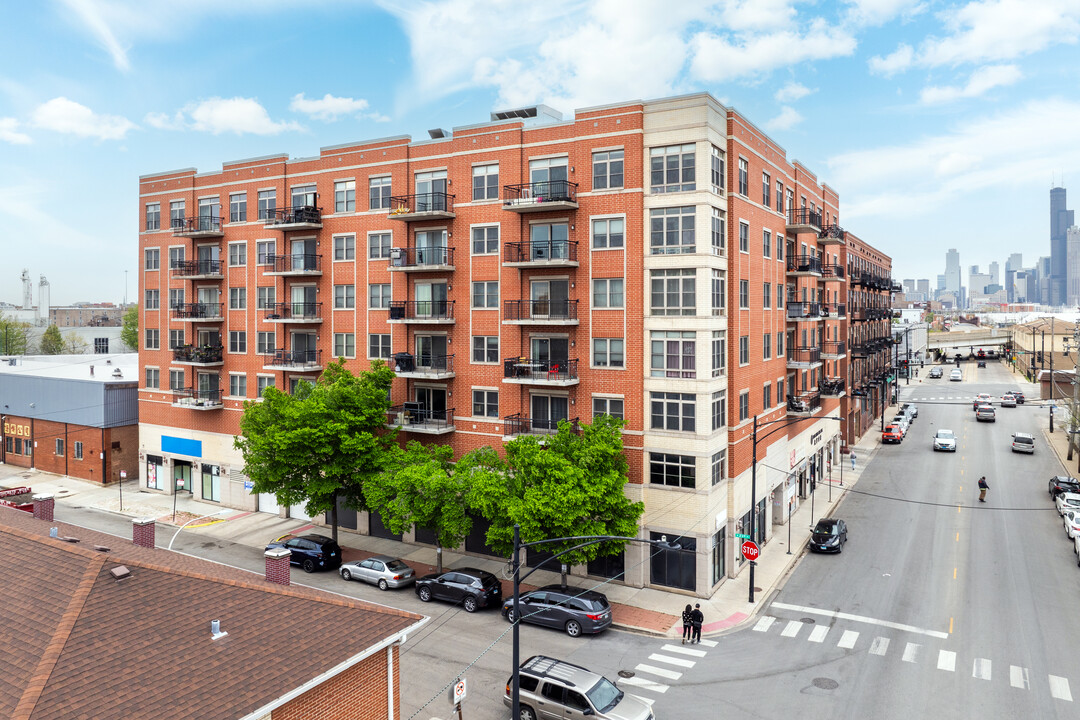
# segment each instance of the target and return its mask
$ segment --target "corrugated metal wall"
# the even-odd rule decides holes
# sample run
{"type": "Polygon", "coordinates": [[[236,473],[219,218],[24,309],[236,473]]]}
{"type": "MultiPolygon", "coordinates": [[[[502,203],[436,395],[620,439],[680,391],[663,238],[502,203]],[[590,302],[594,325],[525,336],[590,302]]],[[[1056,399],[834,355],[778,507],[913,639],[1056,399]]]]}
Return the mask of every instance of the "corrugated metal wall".
{"type": "Polygon", "coordinates": [[[115,427],[138,422],[137,382],[111,383],[70,379],[31,377],[4,374],[0,376],[0,412],[23,417],[95,427],[115,427]]]}

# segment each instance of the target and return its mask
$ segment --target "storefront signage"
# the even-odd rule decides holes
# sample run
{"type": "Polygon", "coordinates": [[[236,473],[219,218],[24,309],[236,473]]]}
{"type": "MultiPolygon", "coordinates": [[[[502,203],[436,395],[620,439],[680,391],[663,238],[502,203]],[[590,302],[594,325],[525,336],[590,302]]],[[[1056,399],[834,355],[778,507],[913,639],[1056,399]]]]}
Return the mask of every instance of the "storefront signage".
{"type": "Polygon", "coordinates": [[[31,427],[32,426],[5,422],[3,426],[3,431],[5,435],[10,435],[18,437],[31,437],[31,427]]]}
{"type": "Polygon", "coordinates": [[[823,432],[822,430],[817,430],[811,437],[811,444],[814,445],[818,444],[822,438],[823,432]]]}

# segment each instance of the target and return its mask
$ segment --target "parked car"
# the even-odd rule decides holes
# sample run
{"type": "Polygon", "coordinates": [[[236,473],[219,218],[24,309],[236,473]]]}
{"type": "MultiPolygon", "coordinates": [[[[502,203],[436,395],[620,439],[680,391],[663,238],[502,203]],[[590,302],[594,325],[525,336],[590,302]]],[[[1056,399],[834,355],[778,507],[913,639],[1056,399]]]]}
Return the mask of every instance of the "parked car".
{"type": "Polygon", "coordinates": [[[1055,497],[1055,506],[1059,514],[1062,515],[1067,511],[1075,511],[1080,510],[1080,494],[1071,492],[1060,492],[1055,497]]]}
{"type": "Polygon", "coordinates": [[[1056,499],[1060,494],[1065,493],[1080,494],[1080,480],[1067,476],[1055,476],[1050,478],[1048,489],[1051,498],[1056,499]]]}
{"type": "Polygon", "coordinates": [[[944,375],[941,367],[932,367],[929,372],[928,377],[931,378],[940,378],[944,375]]]}
{"type": "Polygon", "coordinates": [[[291,551],[290,564],[299,566],[306,572],[310,573],[317,570],[337,569],[341,564],[341,549],[333,539],[319,534],[309,534],[298,536],[288,534],[273,541],[266,546],[267,550],[284,547],[291,551]]]}
{"type": "Polygon", "coordinates": [[[901,413],[894,416],[890,423],[900,426],[905,436],[910,428],[910,418],[905,414],[901,413]]]}
{"type": "Polygon", "coordinates": [[[1077,557],[1078,565],[1080,567],[1080,533],[1074,537],[1074,551],[1077,557]]]}
{"type": "Polygon", "coordinates": [[[1080,510],[1067,510],[1063,515],[1063,523],[1067,536],[1071,539],[1075,539],[1080,533],[1080,510]]]}
{"type": "Polygon", "coordinates": [[[904,434],[902,428],[895,424],[888,424],[882,434],[882,442],[900,444],[903,440],[904,434]]]}
{"type": "Polygon", "coordinates": [[[981,393],[976,396],[973,402],[973,410],[977,410],[980,405],[987,405],[991,404],[992,398],[988,393],[981,393]]]}
{"type": "Polygon", "coordinates": [[[904,403],[900,408],[900,412],[908,415],[912,420],[918,417],[918,408],[915,404],[911,403],[904,403]]]}
{"type": "MultiPolygon", "coordinates": [[[[582,633],[595,634],[608,628],[612,621],[612,611],[606,596],[598,592],[559,585],[549,585],[519,596],[520,621],[563,630],[572,637],[579,637],[582,633]]],[[[510,622],[514,622],[513,598],[504,600],[502,614],[510,622]]]]}
{"type": "Polygon", "coordinates": [[[1007,393],[1001,397],[1001,407],[1017,407],[1017,401],[1014,395],[1007,393]]]}
{"type": "Polygon", "coordinates": [[[936,451],[941,450],[943,451],[956,452],[956,441],[955,436],[951,430],[945,429],[939,429],[933,437],[933,449],[936,451]]]}
{"type": "Polygon", "coordinates": [[[808,545],[811,552],[842,552],[843,546],[847,540],[847,527],[844,520],[832,518],[822,518],[817,523],[812,532],[808,545]]]}
{"type": "MultiPolygon", "coordinates": [[[[550,720],[554,718],[579,718],[587,716],[596,720],[651,720],[653,716],[651,706],[633,694],[625,693],[605,677],[580,666],[545,656],[532,656],[519,665],[519,697],[520,717],[512,720],[550,720]]],[[[512,678],[507,681],[503,704],[512,709],[512,678]]]]}
{"type": "Polygon", "coordinates": [[[1030,434],[1018,432],[1013,434],[1011,448],[1013,452],[1018,452],[1034,454],[1034,437],[1030,434]]]}
{"type": "Polygon", "coordinates": [[[1014,397],[1019,404],[1025,404],[1025,397],[1023,392],[1018,390],[1012,390],[1014,391],[1009,391],[1014,397]]]}
{"type": "Polygon", "coordinates": [[[950,372],[950,381],[962,381],[963,378],[962,371],[957,368],[950,372]]]}
{"type": "Polygon", "coordinates": [[[415,580],[415,590],[420,600],[424,602],[436,599],[462,605],[466,612],[475,612],[478,608],[495,606],[501,603],[501,582],[494,574],[474,568],[460,568],[440,573],[433,573],[415,580]]]}
{"type": "Polygon", "coordinates": [[[996,422],[996,414],[994,408],[990,405],[980,405],[976,410],[976,420],[980,422],[986,421],[987,422],[996,422]]]}
{"type": "Polygon", "coordinates": [[[339,573],[344,580],[349,581],[354,579],[376,585],[381,590],[404,587],[415,582],[415,571],[400,559],[382,555],[378,555],[363,560],[359,560],[346,563],[340,568],[339,573]]]}

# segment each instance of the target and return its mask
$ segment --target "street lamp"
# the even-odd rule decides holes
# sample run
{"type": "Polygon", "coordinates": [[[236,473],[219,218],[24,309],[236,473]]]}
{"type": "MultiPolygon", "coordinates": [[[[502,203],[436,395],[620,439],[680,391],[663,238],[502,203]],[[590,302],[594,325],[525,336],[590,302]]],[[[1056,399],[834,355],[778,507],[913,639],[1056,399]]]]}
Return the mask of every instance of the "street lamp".
{"type": "MultiPolygon", "coordinates": [[[[757,508],[756,484],[757,447],[759,440],[757,434],[758,428],[783,422],[785,424],[766,433],[760,440],[764,440],[779,431],[799,422],[810,420],[828,419],[843,422],[843,418],[834,416],[790,418],[784,418],[763,423],[758,423],[758,418],[755,414],[753,421],[752,438],[751,508],[750,535],[752,541],[755,537],[755,524],[757,508]]],[[[754,570],[757,562],[750,559],[749,576],[749,602],[754,603],[754,570]]]]}
{"type": "Polygon", "coordinates": [[[579,536],[554,538],[524,543],[520,541],[520,526],[515,523],[513,531],[513,554],[512,558],[513,578],[513,607],[514,620],[512,624],[512,720],[520,720],[519,643],[519,629],[521,618],[519,606],[520,581],[527,578],[545,564],[566,554],[600,542],[613,541],[637,542],[652,545],[667,550],[679,550],[681,545],[674,543],[669,543],[664,535],[660,541],[638,538],[615,536],[579,536]],[[520,577],[520,551],[526,548],[563,541],[585,541],[546,558],[524,575],[520,577]]]}
{"type": "Polygon", "coordinates": [[[230,512],[232,511],[226,507],[213,513],[191,519],[178,528],[171,539],[167,547],[167,550],[171,550],[174,541],[183,529],[195,521],[217,516],[230,512]]]}

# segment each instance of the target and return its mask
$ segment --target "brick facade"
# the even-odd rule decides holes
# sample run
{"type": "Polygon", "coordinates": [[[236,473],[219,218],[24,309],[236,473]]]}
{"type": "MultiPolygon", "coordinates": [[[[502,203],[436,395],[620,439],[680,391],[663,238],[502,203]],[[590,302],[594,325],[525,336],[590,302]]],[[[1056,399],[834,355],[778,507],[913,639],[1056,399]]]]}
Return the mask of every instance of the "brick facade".
{"type": "Polygon", "coordinates": [[[271,712],[270,720],[381,720],[400,717],[399,666],[399,649],[396,644],[379,651],[336,676],[271,712]],[[392,673],[388,673],[388,662],[392,664],[392,673]],[[392,675],[392,687],[388,687],[388,679],[392,675]]]}
{"type": "Polygon", "coordinates": [[[21,436],[5,431],[5,449],[8,442],[7,437],[12,437],[11,448],[4,453],[4,462],[15,465],[100,483],[118,482],[122,470],[130,480],[137,477],[139,464],[137,450],[138,426],[133,424],[111,428],[102,428],[36,419],[10,417],[4,423],[9,427],[25,428],[30,436],[21,436]],[[23,440],[23,452],[16,452],[14,438],[23,440]],[[28,441],[31,445],[31,454],[26,454],[25,445],[28,441]]]}

